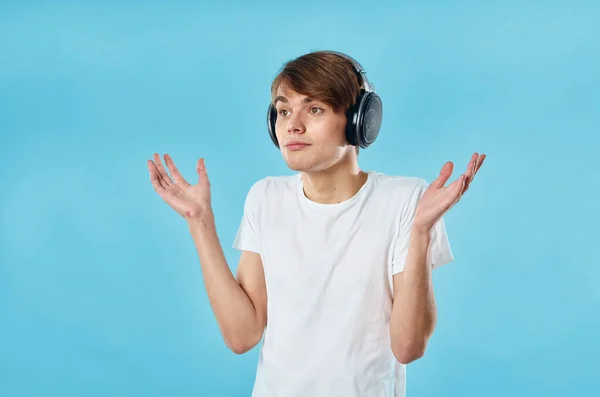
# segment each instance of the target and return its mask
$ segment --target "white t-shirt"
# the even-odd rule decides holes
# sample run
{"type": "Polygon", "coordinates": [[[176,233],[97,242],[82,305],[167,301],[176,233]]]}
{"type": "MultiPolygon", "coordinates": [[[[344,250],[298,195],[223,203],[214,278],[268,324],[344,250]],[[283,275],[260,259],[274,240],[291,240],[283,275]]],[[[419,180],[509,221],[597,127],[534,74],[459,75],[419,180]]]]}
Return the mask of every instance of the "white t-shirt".
{"type": "MultiPolygon", "coordinates": [[[[396,360],[391,349],[389,330],[393,293],[393,275],[403,270],[408,250],[410,229],[417,203],[427,186],[425,180],[413,177],[391,176],[376,172],[369,172],[367,181],[352,198],[337,204],[318,204],[305,196],[300,175],[262,178],[252,186],[246,199],[243,217],[233,245],[236,249],[260,253],[263,262],[267,293],[267,323],[260,352],[252,397],[405,397],[405,366],[396,360]]],[[[435,268],[454,260],[442,218],[434,227],[428,257],[429,264],[435,268]]]]}

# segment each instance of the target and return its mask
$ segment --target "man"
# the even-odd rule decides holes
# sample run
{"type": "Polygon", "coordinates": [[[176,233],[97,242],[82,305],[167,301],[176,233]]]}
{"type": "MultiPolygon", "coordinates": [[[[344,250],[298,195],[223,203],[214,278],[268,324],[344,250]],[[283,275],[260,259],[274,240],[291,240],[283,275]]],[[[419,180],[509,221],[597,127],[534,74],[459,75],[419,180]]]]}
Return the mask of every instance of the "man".
{"type": "Polygon", "coordinates": [[[159,195],[187,221],[197,249],[209,299],[225,342],[232,351],[239,354],[249,351],[263,339],[252,397],[362,397],[405,396],[405,365],[423,356],[437,321],[431,271],[453,259],[442,216],[461,198],[482,164],[486,155],[473,155],[464,174],[445,187],[454,166],[448,161],[430,186],[421,178],[392,176],[377,172],[361,170],[358,165],[359,147],[367,147],[377,136],[381,114],[380,100],[372,93],[364,72],[356,61],[338,52],[317,51],[288,62],[272,83],[269,113],[269,132],[289,168],[298,172],[292,176],[266,177],[253,184],[246,199],[243,218],[233,246],[242,251],[236,278],[230,270],[217,237],[211,204],[210,185],[203,159],[197,162],[198,183],[192,186],[182,178],[170,156],[163,156],[174,180],[167,175],[158,154],[148,163],[152,184],[159,195]]]}

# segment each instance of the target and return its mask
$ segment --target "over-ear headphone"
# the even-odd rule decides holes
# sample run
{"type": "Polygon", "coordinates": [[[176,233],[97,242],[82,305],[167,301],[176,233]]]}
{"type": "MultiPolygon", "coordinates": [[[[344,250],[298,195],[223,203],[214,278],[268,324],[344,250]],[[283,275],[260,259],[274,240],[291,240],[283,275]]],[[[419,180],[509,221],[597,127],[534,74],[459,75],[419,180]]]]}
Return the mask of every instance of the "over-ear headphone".
{"type": "MultiPolygon", "coordinates": [[[[359,78],[363,83],[362,87],[354,105],[349,108],[346,113],[347,120],[345,133],[347,142],[352,145],[366,148],[372,144],[378,136],[382,121],[382,103],[381,99],[372,88],[369,82],[364,69],[356,60],[349,56],[340,52],[334,51],[322,51],[325,52],[335,54],[351,61],[359,78]]],[[[279,144],[275,132],[275,125],[277,117],[277,109],[270,103],[267,118],[267,123],[270,136],[275,146],[279,148],[279,144]]]]}

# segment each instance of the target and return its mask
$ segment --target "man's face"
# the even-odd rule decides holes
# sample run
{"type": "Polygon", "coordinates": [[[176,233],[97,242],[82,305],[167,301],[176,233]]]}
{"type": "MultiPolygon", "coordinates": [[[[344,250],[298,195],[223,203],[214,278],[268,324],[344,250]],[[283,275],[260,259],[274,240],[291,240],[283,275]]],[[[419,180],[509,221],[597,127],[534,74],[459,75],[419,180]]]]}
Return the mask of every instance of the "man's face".
{"type": "Polygon", "coordinates": [[[332,108],[322,102],[297,93],[289,89],[278,88],[275,105],[277,110],[276,135],[284,158],[289,168],[296,171],[307,172],[315,172],[322,171],[331,167],[354,151],[354,147],[346,143],[345,137],[346,115],[342,112],[334,113],[332,108]]]}

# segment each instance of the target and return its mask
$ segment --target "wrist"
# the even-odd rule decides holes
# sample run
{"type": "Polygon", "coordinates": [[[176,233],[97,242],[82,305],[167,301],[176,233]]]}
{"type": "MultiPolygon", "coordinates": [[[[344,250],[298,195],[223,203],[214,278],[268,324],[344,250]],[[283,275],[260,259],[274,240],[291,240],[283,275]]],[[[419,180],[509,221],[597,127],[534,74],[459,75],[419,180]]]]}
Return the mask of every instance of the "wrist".
{"type": "Polygon", "coordinates": [[[430,236],[431,229],[432,228],[427,226],[418,224],[413,224],[412,228],[411,229],[412,234],[415,235],[419,236],[426,237],[430,236]]]}
{"type": "Polygon", "coordinates": [[[214,215],[211,209],[207,209],[199,212],[193,216],[185,218],[187,222],[189,227],[195,229],[200,228],[204,228],[209,227],[214,225],[214,215]]]}

